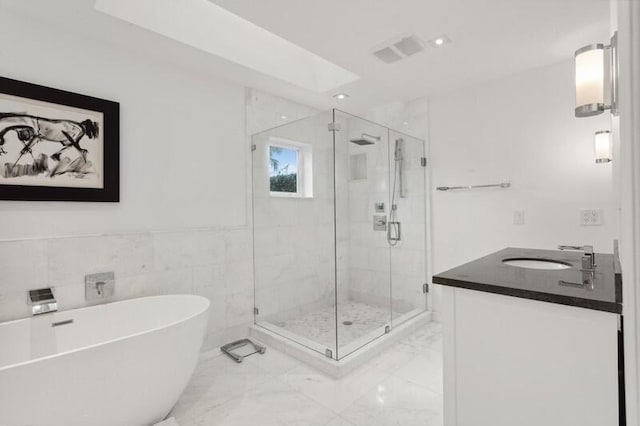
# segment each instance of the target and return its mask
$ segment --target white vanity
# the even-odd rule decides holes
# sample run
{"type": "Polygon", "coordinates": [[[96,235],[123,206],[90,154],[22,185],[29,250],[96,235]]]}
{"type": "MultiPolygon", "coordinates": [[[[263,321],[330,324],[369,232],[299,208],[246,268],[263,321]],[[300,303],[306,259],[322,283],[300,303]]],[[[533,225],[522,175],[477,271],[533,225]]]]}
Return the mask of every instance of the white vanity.
{"type": "Polygon", "coordinates": [[[596,267],[591,270],[582,268],[582,253],[508,248],[434,276],[433,282],[443,286],[443,326],[445,426],[619,426],[622,360],[619,356],[621,317],[621,276],[616,255],[596,254],[596,267]],[[556,265],[539,264],[535,261],[553,260],[556,265]]]}

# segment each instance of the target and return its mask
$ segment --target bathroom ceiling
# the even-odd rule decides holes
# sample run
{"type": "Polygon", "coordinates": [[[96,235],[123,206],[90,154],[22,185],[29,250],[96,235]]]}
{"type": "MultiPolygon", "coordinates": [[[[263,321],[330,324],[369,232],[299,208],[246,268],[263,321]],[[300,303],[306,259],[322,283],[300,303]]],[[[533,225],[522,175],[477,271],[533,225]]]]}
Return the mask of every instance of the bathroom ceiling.
{"type": "Polygon", "coordinates": [[[464,87],[529,69],[571,59],[576,48],[586,44],[606,41],[609,22],[609,0],[277,0],[209,0],[235,14],[357,75],[360,79],[324,93],[317,93],[219,57],[96,11],[92,0],[34,0],[26,1],[0,0],[0,13],[13,13],[74,36],[96,38],[141,55],[153,56],[157,61],[168,61],[185,69],[209,76],[217,76],[319,108],[337,107],[358,113],[378,105],[411,99],[464,87]],[[372,51],[389,40],[415,33],[423,42],[445,33],[452,41],[440,48],[427,47],[424,51],[388,65],[373,56],[372,51]],[[350,98],[340,101],[331,96],[339,92],[349,93],[350,98]],[[68,16],[74,16],[73,25],[68,25],[68,16]]]}
{"type": "Polygon", "coordinates": [[[320,0],[315,1],[285,0],[211,0],[222,7],[319,55],[361,76],[360,80],[336,90],[351,94],[345,104],[357,110],[367,106],[412,99],[433,93],[446,91],[572,58],[574,50],[586,44],[606,41],[609,23],[609,1],[605,0],[320,0]],[[392,38],[414,33],[425,42],[445,33],[453,42],[440,48],[427,47],[425,51],[393,64],[385,64],[372,55],[373,48],[392,38]]]}

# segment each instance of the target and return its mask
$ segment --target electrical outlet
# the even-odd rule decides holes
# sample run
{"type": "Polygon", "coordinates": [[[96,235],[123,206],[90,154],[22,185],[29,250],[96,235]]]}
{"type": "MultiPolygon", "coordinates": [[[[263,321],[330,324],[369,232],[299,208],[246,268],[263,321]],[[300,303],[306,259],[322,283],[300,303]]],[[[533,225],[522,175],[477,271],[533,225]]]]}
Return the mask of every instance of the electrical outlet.
{"type": "Polygon", "coordinates": [[[603,213],[601,209],[587,209],[580,211],[580,225],[585,226],[601,226],[603,223],[603,213]]]}
{"type": "Polygon", "coordinates": [[[513,224],[516,225],[524,225],[525,221],[525,214],[524,210],[517,210],[513,212],[513,224]]]}

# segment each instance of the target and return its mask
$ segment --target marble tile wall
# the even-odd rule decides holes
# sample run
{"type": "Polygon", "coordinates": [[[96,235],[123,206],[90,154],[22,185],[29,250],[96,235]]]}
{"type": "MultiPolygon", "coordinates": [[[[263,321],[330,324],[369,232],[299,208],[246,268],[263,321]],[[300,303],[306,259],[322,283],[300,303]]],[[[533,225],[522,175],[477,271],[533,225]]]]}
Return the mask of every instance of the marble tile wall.
{"type": "Polygon", "coordinates": [[[260,311],[258,321],[279,322],[299,315],[305,311],[330,304],[334,300],[335,282],[333,187],[333,145],[327,126],[331,119],[329,113],[324,113],[272,129],[254,136],[252,141],[256,148],[253,154],[253,208],[255,237],[256,305],[260,311]],[[269,145],[274,139],[279,138],[310,146],[312,161],[313,195],[306,197],[286,197],[271,195],[269,189],[269,145]]]}
{"type": "Polygon", "coordinates": [[[354,176],[353,161],[347,162],[348,172],[345,177],[347,193],[346,201],[348,212],[345,224],[338,222],[338,227],[350,228],[348,244],[349,268],[348,298],[355,301],[383,306],[387,305],[392,294],[394,311],[407,312],[416,308],[423,308],[425,304],[422,285],[425,281],[426,248],[425,233],[426,222],[425,183],[424,169],[420,165],[420,159],[423,155],[424,145],[420,140],[350,116],[346,116],[345,134],[341,135],[341,143],[348,147],[347,158],[365,155],[365,176],[354,176]],[[390,194],[392,189],[394,166],[394,145],[397,138],[403,138],[404,198],[397,198],[397,218],[402,227],[402,240],[391,249],[387,241],[386,232],[373,230],[373,215],[385,215],[389,219],[391,204],[390,194]],[[380,141],[373,145],[360,146],[348,143],[349,139],[357,137],[363,133],[380,136],[380,141]],[[385,213],[376,213],[373,205],[382,201],[385,205],[385,213]]]}
{"type": "Polygon", "coordinates": [[[26,292],[33,288],[52,287],[60,310],[79,308],[93,304],[159,294],[197,294],[207,297],[211,302],[206,347],[214,347],[240,335],[245,335],[253,319],[252,241],[250,228],[229,229],[216,228],[187,230],[175,232],[156,232],[9,241],[0,241],[0,257],[3,261],[3,269],[0,275],[0,322],[31,316],[26,292]],[[114,296],[101,302],[87,302],[84,296],[84,275],[107,271],[115,271],[116,283],[114,296]]]}

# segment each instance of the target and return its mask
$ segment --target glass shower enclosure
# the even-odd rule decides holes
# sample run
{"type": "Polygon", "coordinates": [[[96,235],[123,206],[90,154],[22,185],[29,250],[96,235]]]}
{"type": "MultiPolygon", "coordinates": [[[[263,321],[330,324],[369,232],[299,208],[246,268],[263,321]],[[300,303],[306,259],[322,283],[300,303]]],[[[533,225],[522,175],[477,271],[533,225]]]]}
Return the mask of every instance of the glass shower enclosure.
{"type": "Polygon", "coordinates": [[[424,285],[426,281],[426,209],[424,141],[339,110],[331,110],[252,135],[252,171],[255,299],[255,324],[338,361],[387,333],[400,324],[427,310],[427,300],[424,285]]]}

